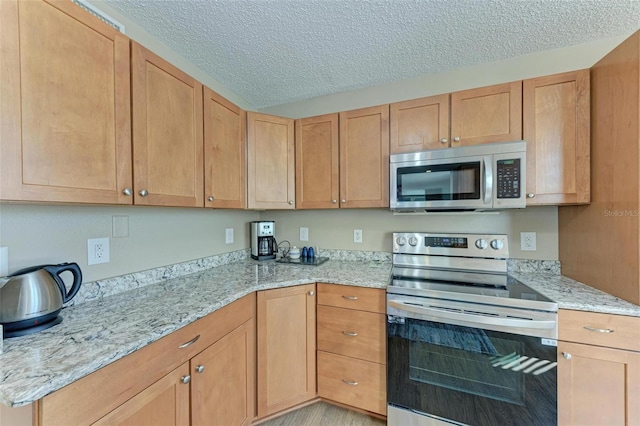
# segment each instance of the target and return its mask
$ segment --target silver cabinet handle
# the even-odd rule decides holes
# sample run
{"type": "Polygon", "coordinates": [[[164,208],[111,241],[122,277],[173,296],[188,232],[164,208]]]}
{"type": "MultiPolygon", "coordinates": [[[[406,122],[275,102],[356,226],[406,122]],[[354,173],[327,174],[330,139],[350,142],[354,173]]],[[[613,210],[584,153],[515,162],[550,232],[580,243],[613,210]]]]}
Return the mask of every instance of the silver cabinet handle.
{"type": "Polygon", "coordinates": [[[201,373],[205,370],[205,366],[203,365],[198,365],[195,370],[196,370],[197,373],[201,373]]]}
{"type": "Polygon", "coordinates": [[[213,196],[209,196],[208,199],[208,201],[212,202],[214,201],[214,197],[213,196]]]}
{"type": "Polygon", "coordinates": [[[347,300],[358,300],[358,297],[356,296],[348,296],[344,295],[341,297],[347,300]]]}
{"type": "Polygon", "coordinates": [[[572,355],[571,354],[566,352],[562,352],[563,359],[564,357],[566,360],[570,360],[572,357],[572,355]]]}
{"type": "Polygon", "coordinates": [[[528,199],[529,198],[533,198],[535,197],[535,193],[530,192],[530,193],[527,194],[528,199]]]}
{"type": "Polygon", "coordinates": [[[337,202],[336,198],[335,200],[334,198],[332,201],[333,204],[336,204],[337,202]]]}
{"type": "Polygon", "coordinates": [[[454,139],[455,142],[459,142],[460,141],[460,137],[459,136],[455,136],[454,139]]]}
{"type": "Polygon", "coordinates": [[[341,202],[342,203],[344,203],[342,204],[346,203],[346,199],[342,199],[341,202]]]}
{"type": "Polygon", "coordinates": [[[293,200],[289,200],[288,203],[289,205],[293,205],[294,203],[294,201],[293,200]]]}
{"type": "Polygon", "coordinates": [[[358,333],[354,332],[344,331],[342,331],[342,334],[346,335],[344,336],[354,337],[358,336],[358,333]]]}
{"type": "Polygon", "coordinates": [[[446,138],[442,138],[441,141],[441,143],[445,144],[448,143],[448,139],[446,138]]]}
{"type": "Polygon", "coordinates": [[[131,196],[132,194],[132,190],[130,188],[126,188],[123,190],[123,194],[127,196],[131,196]]]}
{"type": "Polygon", "coordinates": [[[309,296],[313,296],[314,295],[314,291],[309,291],[308,294],[309,296]]]}
{"type": "Polygon", "coordinates": [[[355,386],[359,384],[357,381],[348,380],[346,379],[342,379],[342,381],[346,384],[351,386],[355,386]]]}
{"type": "Polygon", "coordinates": [[[609,329],[604,329],[588,326],[583,326],[583,328],[589,331],[603,333],[613,333],[614,331],[615,330],[609,329]]]}
{"type": "Polygon", "coordinates": [[[177,347],[180,349],[185,348],[191,345],[197,341],[200,337],[200,335],[198,335],[189,341],[182,344],[177,347]]]}
{"type": "Polygon", "coordinates": [[[181,381],[184,384],[189,384],[191,379],[191,376],[189,375],[185,375],[187,376],[182,376],[181,381]]]}
{"type": "Polygon", "coordinates": [[[146,197],[148,195],[148,191],[146,189],[142,189],[144,190],[139,191],[139,193],[142,197],[146,197]]]}

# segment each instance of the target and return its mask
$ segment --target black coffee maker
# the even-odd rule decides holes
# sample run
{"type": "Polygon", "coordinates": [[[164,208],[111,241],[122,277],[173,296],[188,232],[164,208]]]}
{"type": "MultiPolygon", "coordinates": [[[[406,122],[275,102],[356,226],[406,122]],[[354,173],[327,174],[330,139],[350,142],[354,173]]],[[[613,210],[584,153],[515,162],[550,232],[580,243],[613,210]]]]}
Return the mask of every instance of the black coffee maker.
{"type": "Polygon", "coordinates": [[[275,232],[275,222],[271,221],[255,221],[250,223],[250,233],[251,253],[251,257],[256,260],[264,260],[275,259],[278,250],[277,243],[274,236],[275,232]]]}

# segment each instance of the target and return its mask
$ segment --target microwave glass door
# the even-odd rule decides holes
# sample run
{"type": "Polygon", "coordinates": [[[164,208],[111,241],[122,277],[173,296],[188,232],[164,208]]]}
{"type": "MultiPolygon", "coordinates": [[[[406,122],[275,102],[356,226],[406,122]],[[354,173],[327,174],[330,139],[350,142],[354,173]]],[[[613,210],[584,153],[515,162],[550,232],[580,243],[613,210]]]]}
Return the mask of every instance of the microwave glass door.
{"type": "Polygon", "coordinates": [[[439,201],[460,200],[478,200],[481,196],[481,162],[476,160],[471,162],[461,162],[433,165],[426,165],[402,167],[398,167],[396,172],[397,184],[397,202],[439,201]]]}

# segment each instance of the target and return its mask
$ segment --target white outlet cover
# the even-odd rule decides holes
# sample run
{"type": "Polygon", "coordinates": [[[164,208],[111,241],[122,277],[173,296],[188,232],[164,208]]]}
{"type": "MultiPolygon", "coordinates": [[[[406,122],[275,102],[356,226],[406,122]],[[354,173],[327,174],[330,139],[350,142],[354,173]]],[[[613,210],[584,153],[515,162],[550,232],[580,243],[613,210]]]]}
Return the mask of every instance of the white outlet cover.
{"type": "Polygon", "coordinates": [[[360,229],[354,229],[354,243],[362,243],[363,239],[363,231],[360,229]]]}
{"type": "Polygon", "coordinates": [[[234,229],[232,228],[226,228],[225,233],[225,243],[228,244],[232,244],[234,241],[234,229]]]}
{"type": "Polygon", "coordinates": [[[534,232],[522,232],[520,233],[521,241],[521,250],[524,251],[536,251],[536,233],[534,232]]]}
{"type": "Polygon", "coordinates": [[[105,263],[109,263],[110,259],[109,238],[98,238],[94,239],[87,239],[88,246],[88,250],[87,261],[88,265],[92,265],[105,263]]]}

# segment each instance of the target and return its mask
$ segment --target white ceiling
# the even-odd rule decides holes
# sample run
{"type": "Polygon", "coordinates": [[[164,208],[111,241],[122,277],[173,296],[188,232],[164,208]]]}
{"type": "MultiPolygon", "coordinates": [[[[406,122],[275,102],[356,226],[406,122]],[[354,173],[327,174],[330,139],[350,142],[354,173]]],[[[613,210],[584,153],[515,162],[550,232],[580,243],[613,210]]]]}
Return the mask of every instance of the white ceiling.
{"type": "Polygon", "coordinates": [[[478,64],[630,33],[640,28],[640,0],[106,0],[107,4],[140,26],[215,79],[258,109],[478,64]]]}

